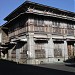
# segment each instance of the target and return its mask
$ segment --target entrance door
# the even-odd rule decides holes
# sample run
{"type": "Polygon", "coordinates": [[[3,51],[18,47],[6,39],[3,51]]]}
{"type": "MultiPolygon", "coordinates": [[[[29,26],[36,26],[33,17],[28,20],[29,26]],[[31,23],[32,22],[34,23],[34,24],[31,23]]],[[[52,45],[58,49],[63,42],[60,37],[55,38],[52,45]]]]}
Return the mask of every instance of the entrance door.
{"type": "Polygon", "coordinates": [[[68,57],[70,58],[74,57],[74,43],[72,42],[67,42],[68,46],[67,44],[68,52],[68,57]]]}

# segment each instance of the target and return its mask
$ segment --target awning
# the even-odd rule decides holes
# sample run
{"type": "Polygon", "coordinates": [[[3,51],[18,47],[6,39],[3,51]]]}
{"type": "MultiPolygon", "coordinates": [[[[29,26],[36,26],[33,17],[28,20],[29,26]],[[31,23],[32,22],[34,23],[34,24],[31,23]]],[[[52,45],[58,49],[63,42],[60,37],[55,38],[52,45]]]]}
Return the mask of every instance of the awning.
{"type": "Polygon", "coordinates": [[[7,47],[0,47],[0,49],[5,49],[9,47],[7,47]]]}
{"type": "Polygon", "coordinates": [[[10,40],[12,41],[10,42],[16,42],[20,40],[15,38],[10,40]]]}
{"type": "Polygon", "coordinates": [[[27,42],[27,39],[20,39],[20,41],[27,42]]]}
{"type": "Polygon", "coordinates": [[[8,42],[10,43],[1,44],[0,50],[1,49],[3,51],[7,51],[13,47],[15,45],[17,45],[13,42],[8,42]]]}
{"type": "Polygon", "coordinates": [[[46,40],[47,42],[48,38],[36,38],[34,39],[35,41],[40,40],[46,40]]]}
{"type": "Polygon", "coordinates": [[[10,44],[16,44],[16,42],[11,41],[10,44]]]}
{"type": "Polygon", "coordinates": [[[53,39],[53,41],[64,41],[64,39],[53,39]]]}
{"type": "Polygon", "coordinates": [[[23,39],[13,39],[12,38],[11,43],[16,43],[20,41],[25,42],[27,42],[27,39],[25,38],[21,38],[23,39]]]}
{"type": "Polygon", "coordinates": [[[68,39],[65,41],[75,41],[75,39],[68,39]]]}

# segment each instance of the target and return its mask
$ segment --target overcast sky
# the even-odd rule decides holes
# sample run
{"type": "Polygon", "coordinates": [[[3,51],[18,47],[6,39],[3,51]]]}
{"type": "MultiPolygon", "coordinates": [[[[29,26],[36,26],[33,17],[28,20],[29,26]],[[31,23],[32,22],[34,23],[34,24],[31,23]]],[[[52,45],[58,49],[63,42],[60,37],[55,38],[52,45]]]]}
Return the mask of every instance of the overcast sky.
{"type": "MultiPolygon", "coordinates": [[[[0,3],[0,25],[4,24],[5,22],[3,19],[10,13],[20,5],[27,0],[1,0],[0,3]]],[[[75,1],[73,0],[29,0],[35,2],[46,5],[58,8],[70,11],[74,12],[75,10],[74,9],[74,5],[75,1]]]]}

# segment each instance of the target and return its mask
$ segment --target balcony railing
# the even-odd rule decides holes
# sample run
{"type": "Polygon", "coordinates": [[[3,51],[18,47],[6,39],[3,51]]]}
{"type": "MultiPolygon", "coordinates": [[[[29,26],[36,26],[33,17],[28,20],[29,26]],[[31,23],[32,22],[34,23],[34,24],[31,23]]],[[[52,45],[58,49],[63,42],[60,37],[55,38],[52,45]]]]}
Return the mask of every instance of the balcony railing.
{"type": "Polygon", "coordinates": [[[67,29],[67,35],[74,35],[74,29],[67,29]]]}
{"type": "Polygon", "coordinates": [[[49,32],[49,30],[48,26],[35,26],[34,29],[35,32],[49,32]]]}
{"type": "Polygon", "coordinates": [[[64,28],[54,27],[52,29],[52,34],[60,35],[64,35],[65,33],[64,28]]]}
{"type": "Polygon", "coordinates": [[[9,32],[9,37],[15,36],[20,34],[23,33],[27,32],[27,27],[25,27],[14,31],[10,33],[9,32]]]}
{"type": "Polygon", "coordinates": [[[74,29],[69,28],[71,29],[64,28],[54,27],[52,29],[52,34],[61,35],[69,35],[74,36],[74,29]]]}
{"type": "Polygon", "coordinates": [[[38,26],[30,25],[30,26],[19,29],[14,31],[15,32],[9,33],[9,37],[16,36],[22,33],[24,33],[28,31],[35,32],[48,33],[55,35],[69,35],[74,36],[74,32],[75,30],[70,28],[71,29],[66,28],[54,27],[48,26],[44,26],[40,25],[38,26]]]}
{"type": "Polygon", "coordinates": [[[54,35],[70,35],[74,36],[74,29],[62,28],[58,27],[54,27],[42,26],[35,26],[34,28],[34,32],[46,32],[50,33],[54,35]]]}

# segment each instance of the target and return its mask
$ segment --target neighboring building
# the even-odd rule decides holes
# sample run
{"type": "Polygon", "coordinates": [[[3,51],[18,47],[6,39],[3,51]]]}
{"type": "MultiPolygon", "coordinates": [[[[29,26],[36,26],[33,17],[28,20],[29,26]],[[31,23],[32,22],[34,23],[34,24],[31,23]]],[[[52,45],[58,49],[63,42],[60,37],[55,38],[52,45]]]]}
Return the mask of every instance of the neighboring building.
{"type": "Polygon", "coordinates": [[[1,57],[1,52],[2,46],[1,48],[2,38],[2,31],[0,26],[0,59],[1,57]]]}
{"type": "Polygon", "coordinates": [[[0,27],[0,58],[5,59],[7,58],[7,54],[8,52],[7,51],[9,50],[6,50],[7,48],[6,44],[4,43],[8,41],[8,29],[1,26],[0,27]]]}
{"type": "MultiPolygon", "coordinates": [[[[20,6],[7,16],[5,19],[8,22],[4,24],[3,27],[8,28],[8,32],[9,42],[4,42],[9,44],[13,44],[12,48],[10,48],[9,47],[8,52],[7,56],[8,55],[7,59],[10,60],[12,60],[21,63],[34,64],[47,63],[58,62],[62,62],[66,60],[74,57],[75,53],[75,13],[69,11],[63,10],[58,9],[53,7],[47,6],[40,4],[28,1],[26,1],[20,6]]],[[[8,46],[10,47],[11,45],[8,46]]]]}

